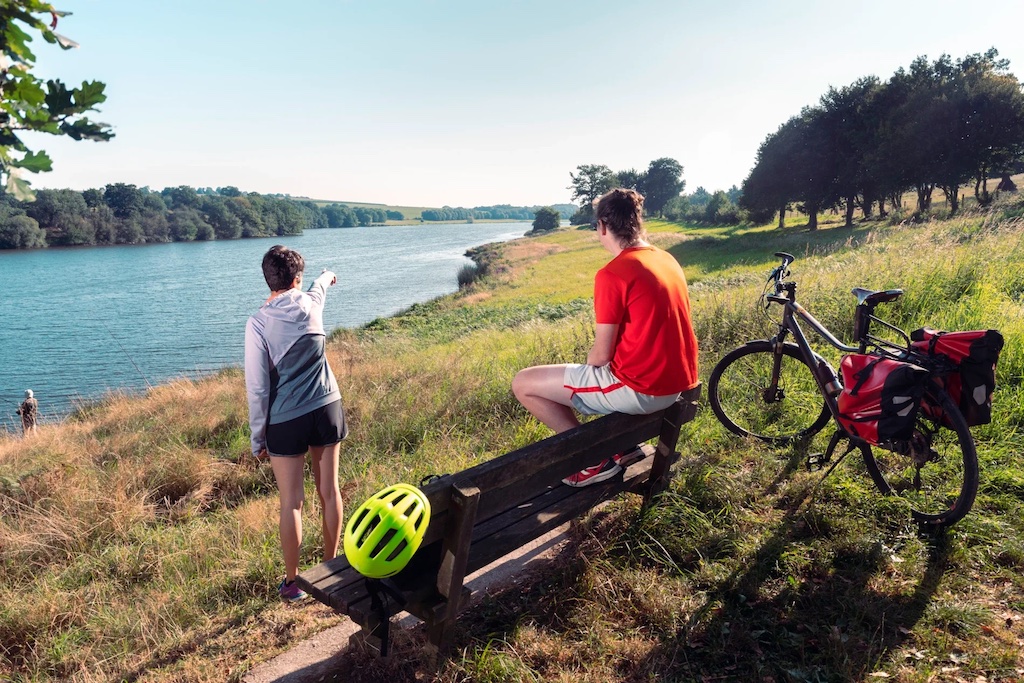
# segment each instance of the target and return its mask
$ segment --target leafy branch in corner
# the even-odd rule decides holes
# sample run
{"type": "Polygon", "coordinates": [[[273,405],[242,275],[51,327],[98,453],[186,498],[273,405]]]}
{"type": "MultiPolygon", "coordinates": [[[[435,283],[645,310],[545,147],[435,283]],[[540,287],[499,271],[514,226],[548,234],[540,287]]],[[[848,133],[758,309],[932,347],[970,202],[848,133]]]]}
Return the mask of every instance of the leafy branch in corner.
{"type": "Polygon", "coordinates": [[[52,161],[45,151],[31,151],[19,137],[19,131],[30,131],[56,135],[65,135],[75,140],[107,141],[114,136],[108,124],[95,122],[84,116],[106,100],[104,83],[97,81],[84,81],[78,88],[70,88],[57,79],[44,81],[31,73],[37,58],[28,45],[32,42],[32,32],[38,32],[46,42],[58,45],[65,50],[78,47],[77,43],[55,32],[59,19],[70,14],[55,9],[50,3],[39,0],[0,0],[0,128],[0,186],[19,200],[31,200],[34,196],[29,183],[21,177],[24,172],[34,173],[52,171],[52,161]]]}

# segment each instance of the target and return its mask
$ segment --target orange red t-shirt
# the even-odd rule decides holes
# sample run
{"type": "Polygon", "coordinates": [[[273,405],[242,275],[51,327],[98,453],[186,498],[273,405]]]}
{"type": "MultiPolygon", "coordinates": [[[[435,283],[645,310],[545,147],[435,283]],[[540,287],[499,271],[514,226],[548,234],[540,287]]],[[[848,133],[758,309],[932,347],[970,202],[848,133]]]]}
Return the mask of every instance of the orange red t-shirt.
{"type": "Polygon", "coordinates": [[[597,324],[615,324],[619,326],[611,367],[613,374],[629,387],[640,393],[657,396],[671,395],[692,388],[698,381],[698,354],[696,337],[692,329],[687,285],[684,273],[676,260],[667,252],[652,246],[627,248],[596,273],[595,281],[595,311],[597,324]]]}

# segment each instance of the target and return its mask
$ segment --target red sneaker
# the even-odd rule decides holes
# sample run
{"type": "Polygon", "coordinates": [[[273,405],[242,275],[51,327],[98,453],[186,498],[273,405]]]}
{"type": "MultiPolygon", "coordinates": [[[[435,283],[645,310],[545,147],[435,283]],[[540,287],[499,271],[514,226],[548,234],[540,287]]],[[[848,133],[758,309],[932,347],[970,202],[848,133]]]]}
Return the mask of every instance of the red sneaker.
{"type": "Polygon", "coordinates": [[[612,458],[604,460],[600,463],[576,473],[562,480],[564,484],[574,487],[582,487],[604,481],[618,474],[622,469],[615,460],[616,456],[612,458]]]}

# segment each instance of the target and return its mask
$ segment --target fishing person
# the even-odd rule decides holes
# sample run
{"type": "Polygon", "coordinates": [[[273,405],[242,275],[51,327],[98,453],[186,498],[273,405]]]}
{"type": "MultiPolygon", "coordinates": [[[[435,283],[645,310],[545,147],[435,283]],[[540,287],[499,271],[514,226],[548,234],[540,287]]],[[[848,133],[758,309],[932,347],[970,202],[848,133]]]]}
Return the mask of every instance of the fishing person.
{"type": "MultiPolygon", "coordinates": [[[[644,197],[633,190],[616,188],[594,201],[597,237],[613,259],[596,273],[594,289],[595,339],[584,364],[562,364],[529,367],[518,372],[512,383],[513,394],[536,418],[559,434],[580,424],[572,408],[584,414],[649,414],[671,406],[681,393],[698,385],[698,353],[696,337],[692,328],[687,283],[681,267],[673,256],[647,242],[642,218],[644,197]]],[[[640,452],[634,447],[563,479],[567,486],[582,487],[612,478],[640,452]]]]}
{"type": "Polygon", "coordinates": [[[348,433],[338,384],[325,356],[326,335],[322,321],[327,289],[338,281],[334,273],[324,270],[304,293],[301,289],[305,262],[300,253],[277,244],[264,255],[261,267],[271,294],[257,312],[247,320],[245,340],[245,371],[252,453],[258,459],[269,458],[280,496],[279,532],[286,573],[278,588],[280,597],[291,603],[308,597],[294,582],[298,569],[302,535],[305,454],[310,453],[313,476],[321,505],[324,561],[334,558],[338,550],[342,517],[342,502],[337,480],[340,443],[348,433]]]}
{"type": "Polygon", "coordinates": [[[37,433],[38,413],[38,402],[34,395],[33,390],[26,388],[24,401],[18,407],[16,414],[20,415],[23,429],[23,436],[37,433]]]}

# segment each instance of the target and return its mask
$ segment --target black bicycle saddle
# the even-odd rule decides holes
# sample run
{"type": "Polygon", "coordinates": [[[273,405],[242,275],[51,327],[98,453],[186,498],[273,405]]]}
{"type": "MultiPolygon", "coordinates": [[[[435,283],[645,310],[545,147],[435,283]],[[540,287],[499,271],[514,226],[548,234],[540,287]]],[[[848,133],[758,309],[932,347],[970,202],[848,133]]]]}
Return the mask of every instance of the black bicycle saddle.
{"type": "Polygon", "coordinates": [[[868,289],[857,287],[851,291],[856,296],[858,305],[865,305],[874,306],[875,304],[892,301],[900,297],[904,292],[900,289],[893,289],[881,291],[868,290],[868,289]]]}

